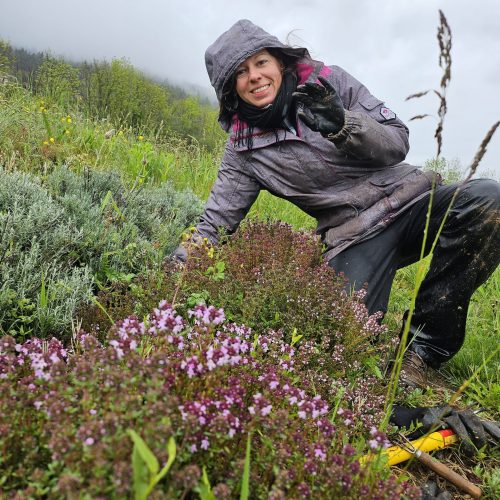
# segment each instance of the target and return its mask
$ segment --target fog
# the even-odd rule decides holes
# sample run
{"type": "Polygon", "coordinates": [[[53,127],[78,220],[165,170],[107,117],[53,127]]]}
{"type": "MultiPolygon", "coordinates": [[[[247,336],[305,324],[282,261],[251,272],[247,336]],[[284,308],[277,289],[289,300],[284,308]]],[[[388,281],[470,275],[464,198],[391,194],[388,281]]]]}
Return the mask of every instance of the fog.
{"type": "MultiPolygon", "coordinates": [[[[313,58],[341,66],[362,82],[410,127],[411,150],[407,161],[421,165],[436,154],[434,134],[438,101],[432,93],[421,99],[405,101],[406,96],[419,91],[439,88],[441,73],[438,63],[439,52],[436,37],[440,8],[444,11],[453,34],[452,62],[452,78],[447,97],[448,109],[444,127],[443,154],[448,159],[458,159],[463,166],[469,166],[482,139],[492,124],[500,119],[500,101],[498,94],[500,83],[500,5],[499,0],[418,0],[358,0],[351,2],[336,0],[289,1],[277,0],[230,1],[162,0],[87,0],[83,2],[52,0],[0,0],[0,37],[18,47],[60,55],[76,60],[123,58],[148,73],[215,98],[204,67],[204,51],[217,36],[239,19],[246,18],[293,45],[308,46],[313,58]],[[434,116],[424,120],[407,123],[411,116],[426,113],[434,116]]],[[[500,130],[490,144],[480,171],[493,171],[500,177],[500,130]]]]}

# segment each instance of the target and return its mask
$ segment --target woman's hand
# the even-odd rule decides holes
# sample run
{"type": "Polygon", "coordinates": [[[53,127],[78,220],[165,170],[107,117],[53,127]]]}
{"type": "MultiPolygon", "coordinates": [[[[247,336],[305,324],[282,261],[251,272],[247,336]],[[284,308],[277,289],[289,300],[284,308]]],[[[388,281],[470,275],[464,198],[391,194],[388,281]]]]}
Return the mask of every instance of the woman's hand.
{"type": "Polygon", "coordinates": [[[461,445],[466,455],[471,456],[474,454],[475,450],[483,447],[490,441],[496,445],[500,444],[500,425],[496,422],[484,420],[479,417],[471,410],[461,410],[446,406],[408,408],[403,406],[394,405],[392,412],[390,422],[399,427],[404,427],[408,428],[412,425],[420,423],[422,425],[407,437],[414,440],[432,430],[451,428],[459,437],[461,441],[461,445]]]}
{"type": "Polygon", "coordinates": [[[344,108],[341,100],[336,91],[328,80],[320,76],[317,79],[323,84],[311,83],[307,83],[298,86],[293,95],[297,102],[303,104],[305,111],[298,111],[298,115],[305,124],[313,130],[319,132],[325,137],[330,138],[338,133],[344,125],[345,118],[344,108]]]}

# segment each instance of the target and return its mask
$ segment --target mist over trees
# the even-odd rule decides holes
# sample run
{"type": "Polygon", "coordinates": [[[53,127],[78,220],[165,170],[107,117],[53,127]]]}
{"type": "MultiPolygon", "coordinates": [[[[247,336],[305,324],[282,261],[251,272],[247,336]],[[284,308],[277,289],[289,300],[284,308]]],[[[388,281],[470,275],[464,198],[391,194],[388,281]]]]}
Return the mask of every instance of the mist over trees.
{"type": "Polygon", "coordinates": [[[11,47],[7,42],[0,40],[0,75],[15,77],[23,86],[47,101],[70,107],[76,106],[90,117],[99,119],[104,118],[110,119],[117,127],[130,127],[138,131],[148,130],[160,138],[175,135],[210,149],[217,148],[226,136],[217,122],[218,111],[207,99],[192,95],[177,86],[170,85],[164,81],[160,82],[154,80],[135,68],[125,60],[70,62],[43,52],[32,53],[24,49],[11,47]]]}

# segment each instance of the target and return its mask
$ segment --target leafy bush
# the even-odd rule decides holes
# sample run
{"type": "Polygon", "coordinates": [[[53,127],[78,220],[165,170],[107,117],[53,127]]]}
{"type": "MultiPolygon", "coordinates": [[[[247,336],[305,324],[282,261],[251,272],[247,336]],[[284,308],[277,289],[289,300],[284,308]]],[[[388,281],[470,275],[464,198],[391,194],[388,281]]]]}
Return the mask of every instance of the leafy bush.
{"type": "MultiPolygon", "coordinates": [[[[132,460],[131,428],[142,438],[161,465],[169,459],[166,443],[176,441],[176,457],[166,479],[157,485],[170,498],[182,498],[202,487],[202,470],[209,479],[216,498],[234,498],[239,492],[248,435],[250,440],[250,490],[252,498],[318,497],[329,498],[400,498],[402,494],[418,499],[417,491],[392,477],[388,468],[373,466],[361,467],[358,457],[370,449],[380,449],[387,445],[386,436],[372,426],[379,421],[383,401],[374,398],[368,379],[352,384],[350,392],[336,389],[323,367],[332,365],[332,358],[318,342],[305,342],[294,336],[293,345],[285,342],[280,332],[269,331],[264,335],[254,334],[250,328],[225,321],[224,310],[199,304],[182,317],[164,300],[143,323],[133,316],[118,322],[109,332],[104,346],[95,336],[81,333],[74,339],[72,352],[67,352],[59,341],[42,342],[36,338],[18,345],[11,336],[0,340],[0,483],[5,491],[16,491],[24,496],[47,495],[53,498],[78,498],[81,491],[90,496],[125,496],[141,486],[138,471],[155,461],[142,452],[132,460]]],[[[348,362],[339,352],[334,362],[345,366],[348,362]]]]}
{"type": "MultiPolygon", "coordinates": [[[[364,290],[350,296],[345,290],[345,280],[323,262],[318,238],[311,232],[295,231],[288,225],[281,223],[248,222],[224,244],[215,249],[205,244],[191,245],[188,262],[182,272],[173,266],[167,266],[162,274],[155,273],[139,277],[130,285],[118,284],[112,289],[98,293],[98,300],[109,316],[115,319],[131,314],[143,315],[163,297],[191,306],[201,301],[210,302],[224,308],[227,317],[233,321],[243,323],[261,332],[269,328],[283,331],[286,341],[290,341],[295,328],[304,338],[321,342],[329,352],[339,352],[353,364],[349,368],[354,375],[354,367],[373,362],[373,358],[380,355],[376,340],[387,331],[379,325],[379,314],[369,317],[362,301],[364,290]]],[[[105,332],[109,324],[109,317],[95,305],[79,314],[83,321],[83,327],[88,329],[98,327],[105,332]]],[[[340,364],[335,373],[343,376],[340,364]]]]}
{"type": "Polygon", "coordinates": [[[0,170],[0,330],[18,335],[36,333],[41,336],[69,334],[73,314],[79,304],[89,301],[94,282],[105,284],[116,279],[129,280],[136,273],[159,265],[164,256],[174,248],[183,229],[198,214],[201,207],[197,198],[189,192],[178,193],[167,183],[157,188],[149,187],[127,190],[117,174],[86,171],[83,175],[78,175],[61,166],[48,176],[44,185],[36,176],[0,170]]]}

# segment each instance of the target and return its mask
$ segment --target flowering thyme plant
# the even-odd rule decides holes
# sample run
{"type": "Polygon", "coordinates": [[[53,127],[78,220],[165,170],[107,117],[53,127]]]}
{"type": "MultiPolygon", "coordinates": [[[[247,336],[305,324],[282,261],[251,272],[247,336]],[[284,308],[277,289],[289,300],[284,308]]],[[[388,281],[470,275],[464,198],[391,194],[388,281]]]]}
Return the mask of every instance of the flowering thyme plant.
{"type": "Polygon", "coordinates": [[[177,454],[169,474],[157,487],[174,498],[184,496],[201,482],[201,472],[204,467],[217,498],[232,497],[239,491],[248,433],[252,435],[250,488],[253,497],[283,498],[287,496],[307,496],[397,498],[403,494],[414,495],[414,489],[383,472],[361,467],[357,458],[369,449],[386,446],[385,436],[372,426],[379,421],[382,404],[376,401],[364,412],[359,398],[364,389],[340,380],[333,384],[321,366],[342,361],[342,352],[326,355],[320,344],[309,341],[290,346],[279,331],[268,330],[264,335],[255,333],[248,327],[227,321],[223,309],[199,304],[182,317],[164,300],[143,322],[133,316],[117,322],[102,345],[94,335],[79,332],[69,353],[58,341],[42,342],[36,339],[18,345],[12,337],[0,338],[0,450],[4,458],[0,465],[0,476],[7,491],[18,490],[29,496],[47,492],[53,497],[65,497],[82,491],[92,496],[131,494],[132,443],[126,431],[133,428],[144,440],[161,463],[167,462],[166,442],[173,436],[177,446],[177,454]]]}
{"type": "MultiPolygon", "coordinates": [[[[131,285],[115,284],[114,289],[99,292],[98,301],[112,318],[121,318],[134,313],[143,318],[163,297],[174,302],[180,314],[187,315],[187,308],[202,301],[223,307],[227,318],[233,322],[244,324],[263,334],[269,329],[282,332],[287,343],[292,343],[293,332],[296,328],[303,342],[322,343],[322,349],[332,354],[333,358],[329,358],[330,374],[336,378],[348,375],[354,380],[358,378],[360,368],[366,365],[375,366],[374,357],[390,355],[386,328],[379,324],[380,314],[369,315],[363,303],[364,289],[351,295],[345,291],[345,279],[323,262],[318,237],[309,231],[295,231],[288,224],[278,223],[246,222],[226,243],[214,248],[202,240],[190,247],[189,258],[183,271],[179,272],[178,267],[168,262],[160,275],[154,273],[138,277],[131,285]]],[[[82,311],[84,329],[106,331],[110,320],[97,305],[82,311]]]]}

